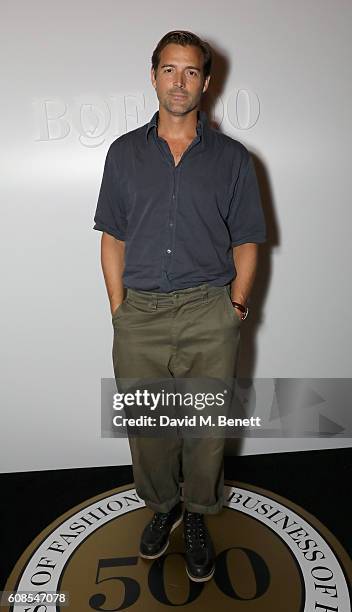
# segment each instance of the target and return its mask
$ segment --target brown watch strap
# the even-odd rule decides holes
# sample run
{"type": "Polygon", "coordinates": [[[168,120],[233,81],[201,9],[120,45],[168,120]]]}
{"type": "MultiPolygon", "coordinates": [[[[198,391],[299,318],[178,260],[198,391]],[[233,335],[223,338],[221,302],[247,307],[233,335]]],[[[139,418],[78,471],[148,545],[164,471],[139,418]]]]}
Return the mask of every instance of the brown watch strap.
{"type": "Polygon", "coordinates": [[[231,300],[234,307],[238,308],[241,312],[245,313],[246,311],[246,307],[239,303],[235,301],[233,301],[231,300]]]}
{"type": "Polygon", "coordinates": [[[249,310],[248,307],[245,306],[235,301],[233,301],[231,300],[233,306],[238,309],[243,313],[243,316],[240,318],[243,320],[247,318],[249,310]]]}

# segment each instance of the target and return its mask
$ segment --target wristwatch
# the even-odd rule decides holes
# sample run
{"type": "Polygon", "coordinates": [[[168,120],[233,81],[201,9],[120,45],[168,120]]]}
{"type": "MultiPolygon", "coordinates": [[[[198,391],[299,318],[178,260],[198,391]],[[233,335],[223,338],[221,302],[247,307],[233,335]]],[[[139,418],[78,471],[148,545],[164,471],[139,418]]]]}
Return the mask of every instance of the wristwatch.
{"type": "Polygon", "coordinates": [[[233,307],[238,309],[243,313],[241,317],[241,320],[245,320],[247,318],[249,310],[249,308],[235,301],[233,301],[231,300],[233,307]]]}

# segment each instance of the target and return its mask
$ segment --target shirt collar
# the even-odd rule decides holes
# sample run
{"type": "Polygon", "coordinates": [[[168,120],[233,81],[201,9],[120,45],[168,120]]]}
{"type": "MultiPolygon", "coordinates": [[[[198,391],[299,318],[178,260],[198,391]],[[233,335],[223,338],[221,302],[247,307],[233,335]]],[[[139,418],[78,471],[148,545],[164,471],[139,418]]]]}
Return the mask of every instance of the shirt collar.
{"type": "MultiPolygon", "coordinates": [[[[207,122],[207,116],[205,112],[200,110],[201,111],[197,111],[197,115],[198,119],[196,127],[197,134],[202,138],[205,126],[207,122]]],[[[146,141],[148,141],[148,137],[149,133],[153,127],[157,128],[159,115],[158,109],[154,114],[151,119],[147,125],[146,130],[146,141]]]]}

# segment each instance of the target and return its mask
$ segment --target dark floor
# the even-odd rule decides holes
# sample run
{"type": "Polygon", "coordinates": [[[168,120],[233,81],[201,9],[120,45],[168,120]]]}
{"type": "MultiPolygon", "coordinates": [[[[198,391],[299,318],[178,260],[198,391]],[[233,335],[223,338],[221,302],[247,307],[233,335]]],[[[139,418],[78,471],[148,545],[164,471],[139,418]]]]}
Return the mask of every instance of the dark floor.
{"type": "MultiPolygon", "coordinates": [[[[285,497],[295,502],[317,517],[340,541],[348,553],[352,556],[352,539],[349,502],[352,479],[352,448],[342,449],[324,450],[235,457],[225,457],[225,478],[260,486],[285,497]],[[336,505],[336,499],[341,500],[336,505]]],[[[0,571],[0,590],[4,589],[5,582],[19,556],[38,533],[52,521],[75,505],[93,496],[113,488],[133,482],[132,470],[131,466],[70,469],[61,470],[29,472],[0,475],[1,494],[0,509],[1,560],[0,571]]]]}

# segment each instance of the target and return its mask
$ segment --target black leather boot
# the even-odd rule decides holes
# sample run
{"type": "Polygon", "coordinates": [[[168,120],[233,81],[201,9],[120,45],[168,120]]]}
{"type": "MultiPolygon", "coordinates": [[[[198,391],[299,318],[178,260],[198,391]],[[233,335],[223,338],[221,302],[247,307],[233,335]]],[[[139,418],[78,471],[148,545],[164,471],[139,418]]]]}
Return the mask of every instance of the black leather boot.
{"type": "Polygon", "coordinates": [[[185,509],[184,520],[184,532],[186,559],[186,570],[187,574],[192,581],[199,582],[203,582],[212,578],[215,570],[215,550],[209,533],[204,521],[204,514],[189,512],[185,509]]]}
{"type": "Polygon", "coordinates": [[[141,557],[148,559],[154,559],[159,557],[167,550],[169,543],[169,534],[182,522],[183,516],[182,504],[179,502],[167,513],[156,512],[150,522],[145,527],[142,534],[140,544],[140,549],[139,553],[141,557]]]}

